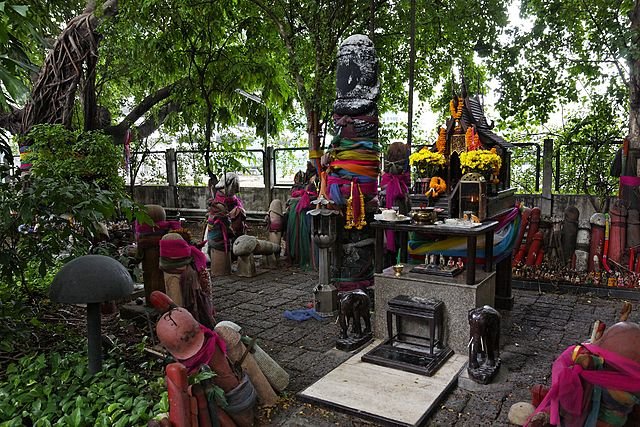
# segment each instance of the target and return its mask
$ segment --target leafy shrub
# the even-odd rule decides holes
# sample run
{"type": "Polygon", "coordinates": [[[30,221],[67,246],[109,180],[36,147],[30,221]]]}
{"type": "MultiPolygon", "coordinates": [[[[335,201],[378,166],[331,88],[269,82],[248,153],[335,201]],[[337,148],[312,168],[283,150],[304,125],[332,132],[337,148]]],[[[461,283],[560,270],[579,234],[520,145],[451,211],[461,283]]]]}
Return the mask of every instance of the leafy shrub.
{"type": "Polygon", "coordinates": [[[86,353],[70,353],[62,354],[55,352],[47,354],[30,354],[7,366],[7,380],[0,383],[0,421],[0,427],[10,427],[28,425],[39,427],[56,425],[63,426],[131,426],[144,425],[156,414],[168,411],[166,388],[162,376],[151,382],[138,372],[133,372],[125,367],[124,361],[111,359],[106,360],[102,371],[92,376],[88,373],[86,353]]]}
{"type": "Polygon", "coordinates": [[[62,264],[67,260],[87,253],[98,232],[98,223],[123,216],[130,222],[134,215],[144,220],[143,214],[125,194],[123,180],[118,171],[121,164],[121,153],[110,138],[98,132],[86,132],[70,131],[58,125],[41,125],[34,127],[28,136],[32,142],[32,152],[28,157],[33,163],[30,175],[3,180],[8,174],[6,167],[0,171],[0,280],[10,284],[16,280],[20,281],[25,289],[29,286],[25,271],[34,268],[43,277],[54,266],[62,264]]]}

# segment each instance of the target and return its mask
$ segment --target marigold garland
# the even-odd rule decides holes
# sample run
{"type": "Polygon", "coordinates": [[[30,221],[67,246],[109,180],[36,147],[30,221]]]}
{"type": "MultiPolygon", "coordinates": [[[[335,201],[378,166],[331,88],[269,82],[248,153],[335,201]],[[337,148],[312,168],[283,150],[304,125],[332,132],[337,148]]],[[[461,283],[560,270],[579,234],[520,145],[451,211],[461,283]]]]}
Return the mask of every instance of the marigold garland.
{"type": "Polygon", "coordinates": [[[351,229],[355,227],[356,229],[360,230],[367,225],[365,218],[365,208],[364,195],[361,190],[359,184],[352,183],[351,188],[351,195],[347,201],[346,208],[346,222],[344,228],[347,229],[351,229]],[[357,185],[359,195],[360,211],[358,217],[359,218],[355,218],[353,212],[354,194],[354,187],[357,185]]]}
{"type": "Polygon", "coordinates": [[[481,148],[481,143],[478,134],[473,126],[468,126],[465,136],[465,139],[467,151],[473,151],[481,148]]]}
{"type": "Polygon", "coordinates": [[[446,147],[446,129],[444,128],[440,128],[439,133],[439,135],[436,144],[436,148],[438,152],[439,153],[444,154],[446,147]]]}
{"type": "Polygon", "coordinates": [[[462,114],[462,110],[464,105],[464,99],[460,97],[458,98],[458,102],[457,109],[454,102],[454,99],[451,100],[449,104],[450,112],[451,116],[455,119],[460,119],[462,114]]]}
{"type": "Polygon", "coordinates": [[[425,195],[428,197],[432,196],[437,197],[442,194],[446,191],[447,187],[445,180],[440,177],[435,176],[431,178],[429,185],[429,189],[425,195]]]}

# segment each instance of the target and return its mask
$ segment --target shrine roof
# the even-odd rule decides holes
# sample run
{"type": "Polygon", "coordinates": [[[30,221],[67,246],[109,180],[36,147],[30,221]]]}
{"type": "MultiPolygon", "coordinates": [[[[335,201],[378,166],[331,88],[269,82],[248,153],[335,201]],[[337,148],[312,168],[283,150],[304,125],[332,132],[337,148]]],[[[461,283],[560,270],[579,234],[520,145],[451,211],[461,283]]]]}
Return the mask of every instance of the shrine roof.
{"type": "Polygon", "coordinates": [[[478,97],[474,96],[475,97],[466,97],[464,101],[464,106],[462,112],[461,121],[465,130],[469,125],[474,124],[482,142],[489,145],[498,145],[503,148],[510,148],[514,146],[503,138],[492,131],[493,124],[489,124],[483,110],[483,107],[478,97]]]}

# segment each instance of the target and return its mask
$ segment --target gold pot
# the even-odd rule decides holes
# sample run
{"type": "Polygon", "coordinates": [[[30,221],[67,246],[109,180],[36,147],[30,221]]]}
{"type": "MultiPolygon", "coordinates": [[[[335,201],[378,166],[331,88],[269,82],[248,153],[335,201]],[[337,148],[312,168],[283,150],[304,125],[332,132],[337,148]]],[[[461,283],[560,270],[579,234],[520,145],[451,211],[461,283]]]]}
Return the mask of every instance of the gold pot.
{"type": "Polygon", "coordinates": [[[418,224],[428,225],[433,224],[437,221],[437,214],[432,206],[431,208],[425,208],[413,210],[411,213],[412,219],[418,224]]]}

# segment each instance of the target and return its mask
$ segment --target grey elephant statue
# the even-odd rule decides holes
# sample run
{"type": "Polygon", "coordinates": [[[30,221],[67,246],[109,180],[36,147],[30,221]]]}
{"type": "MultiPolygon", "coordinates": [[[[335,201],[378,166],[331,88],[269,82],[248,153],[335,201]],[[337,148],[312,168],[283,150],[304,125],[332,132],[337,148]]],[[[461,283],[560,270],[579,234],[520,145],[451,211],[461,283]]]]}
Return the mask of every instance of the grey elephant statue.
{"type": "Polygon", "coordinates": [[[500,365],[499,352],[500,321],[501,319],[500,313],[492,307],[485,305],[485,306],[473,309],[469,311],[468,317],[470,328],[469,356],[468,369],[469,376],[475,381],[482,384],[486,384],[490,383],[497,373],[500,365]]]}
{"type": "Polygon", "coordinates": [[[351,331],[356,339],[360,339],[371,334],[370,307],[370,298],[363,290],[356,290],[354,291],[339,293],[339,323],[341,328],[340,339],[349,339],[348,328],[350,321],[352,324],[351,331]],[[361,317],[364,321],[365,330],[362,330],[361,317]]]}

